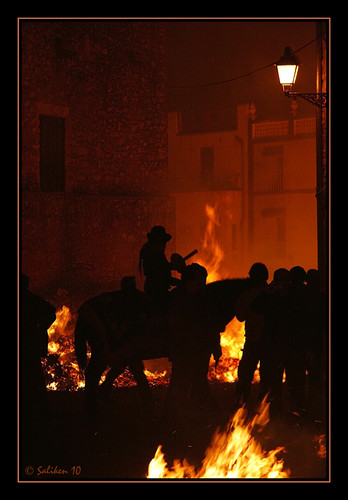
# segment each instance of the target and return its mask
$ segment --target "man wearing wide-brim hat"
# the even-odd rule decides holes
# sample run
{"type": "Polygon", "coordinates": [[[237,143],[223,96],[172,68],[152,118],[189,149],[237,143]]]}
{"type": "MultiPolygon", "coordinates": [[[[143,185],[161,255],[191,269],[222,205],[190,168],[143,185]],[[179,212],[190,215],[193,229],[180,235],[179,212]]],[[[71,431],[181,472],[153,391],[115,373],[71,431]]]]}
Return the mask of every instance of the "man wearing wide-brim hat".
{"type": "Polygon", "coordinates": [[[139,269],[145,276],[144,291],[148,294],[160,299],[167,297],[170,288],[174,283],[171,274],[171,265],[166,257],[165,252],[167,242],[171,240],[172,236],[167,232],[163,226],[154,226],[148,234],[147,232],[147,241],[143,246],[139,255],[139,269]]]}
{"type": "Polygon", "coordinates": [[[170,241],[172,239],[172,235],[168,234],[163,226],[154,226],[148,234],[147,232],[147,238],[149,242],[153,242],[157,241],[166,242],[170,241]]]}

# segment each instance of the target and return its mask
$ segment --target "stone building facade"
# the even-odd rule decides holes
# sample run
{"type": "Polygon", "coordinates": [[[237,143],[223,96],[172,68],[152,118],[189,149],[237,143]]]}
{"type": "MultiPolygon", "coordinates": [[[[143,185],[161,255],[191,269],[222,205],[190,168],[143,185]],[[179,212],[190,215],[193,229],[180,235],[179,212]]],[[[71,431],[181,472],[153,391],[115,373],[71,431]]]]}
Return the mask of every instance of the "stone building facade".
{"type": "Polygon", "coordinates": [[[167,177],[167,132],[165,50],[165,27],[163,23],[151,21],[74,21],[22,20],[19,27],[20,48],[21,116],[20,144],[21,204],[21,260],[23,272],[29,275],[32,289],[53,297],[65,294],[83,297],[104,290],[117,288],[123,275],[136,275],[139,288],[143,285],[137,271],[138,253],[152,225],[162,224],[174,234],[174,207],[168,194],[167,177]]]}

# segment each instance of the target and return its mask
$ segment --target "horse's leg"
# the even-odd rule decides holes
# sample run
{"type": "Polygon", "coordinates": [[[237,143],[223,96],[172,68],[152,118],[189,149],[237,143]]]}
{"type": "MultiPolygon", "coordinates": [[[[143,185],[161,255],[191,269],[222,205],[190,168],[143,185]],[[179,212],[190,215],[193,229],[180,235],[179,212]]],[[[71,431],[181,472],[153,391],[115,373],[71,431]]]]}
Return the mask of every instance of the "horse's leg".
{"type": "Polygon", "coordinates": [[[111,358],[107,361],[111,369],[107,373],[105,380],[101,385],[100,390],[100,395],[103,399],[107,399],[112,389],[114,380],[124,371],[133,355],[133,347],[132,342],[128,342],[112,352],[111,358]]]}
{"type": "Polygon", "coordinates": [[[152,397],[149,383],[147,378],[144,372],[144,367],[143,363],[139,358],[138,360],[134,359],[129,364],[129,368],[135,379],[139,390],[140,395],[144,403],[152,402],[152,397]]]}
{"type": "Polygon", "coordinates": [[[99,391],[99,397],[104,400],[107,400],[109,396],[113,386],[113,383],[118,376],[124,371],[127,365],[127,364],[123,363],[122,366],[120,365],[116,366],[118,367],[110,368],[110,369],[107,373],[105,379],[100,386],[99,391]]]}
{"type": "Polygon", "coordinates": [[[153,359],[163,357],[167,357],[167,349],[164,341],[155,337],[138,336],[117,349],[112,353],[112,357],[109,361],[110,369],[107,374],[105,381],[101,384],[100,391],[101,397],[106,399],[111,392],[114,381],[125,369],[128,365],[135,378],[139,389],[142,395],[148,399],[150,394],[150,388],[146,377],[143,370],[142,359],[153,359]]]}

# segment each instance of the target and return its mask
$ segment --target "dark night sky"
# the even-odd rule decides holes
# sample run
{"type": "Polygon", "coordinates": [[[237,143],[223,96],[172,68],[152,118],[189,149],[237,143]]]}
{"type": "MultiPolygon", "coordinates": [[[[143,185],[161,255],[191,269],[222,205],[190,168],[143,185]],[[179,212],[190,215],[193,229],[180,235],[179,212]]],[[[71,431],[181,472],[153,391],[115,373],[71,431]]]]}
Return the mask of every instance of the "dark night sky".
{"type": "MultiPolygon", "coordinates": [[[[174,89],[170,87],[199,85],[231,79],[269,64],[279,59],[287,45],[295,51],[307,43],[316,38],[316,22],[312,20],[232,20],[174,20],[168,22],[168,62],[169,92],[169,110],[208,111],[223,111],[235,109],[237,104],[253,101],[257,107],[259,119],[269,119],[286,116],[290,108],[290,100],[283,95],[275,67],[271,66],[251,76],[229,83],[205,88],[187,89],[174,89]]],[[[297,53],[301,64],[294,91],[315,92],[316,78],[316,42],[297,53]]],[[[300,116],[313,116],[316,108],[302,100],[298,100],[300,116]]]]}

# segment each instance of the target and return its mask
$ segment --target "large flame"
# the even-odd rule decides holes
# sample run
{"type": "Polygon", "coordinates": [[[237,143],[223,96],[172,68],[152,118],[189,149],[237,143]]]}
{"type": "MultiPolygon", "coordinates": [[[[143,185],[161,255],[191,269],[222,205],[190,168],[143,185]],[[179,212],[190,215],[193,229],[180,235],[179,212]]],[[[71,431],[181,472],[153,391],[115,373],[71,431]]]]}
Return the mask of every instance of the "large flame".
{"type": "Polygon", "coordinates": [[[217,207],[213,207],[207,203],[205,209],[207,220],[202,248],[202,250],[199,254],[198,263],[206,268],[208,272],[207,283],[219,280],[228,277],[228,273],[223,270],[222,267],[224,256],[224,252],[221,247],[216,236],[216,228],[220,225],[217,207]]]}
{"type": "MultiPolygon", "coordinates": [[[[239,322],[236,317],[226,326],[225,332],[222,332],[220,341],[222,353],[217,369],[215,369],[215,362],[212,356],[210,363],[208,376],[209,380],[215,380],[230,383],[236,381],[237,377],[238,364],[242,356],[242,351],[245,340],[245,322],[239,322]]],[[[205,210],[207,218],[207,222],[202,247],[202,252],[199,253],[198,263],[206,268],[208,273],[207,282],[208,283],[230,277],[229,271],[224,267],[224,253],[219,243],[216,230],[219,225],[218,207],[207,204],[205,210]]],[[[256,380],[258,376],[256,372],[255,376],[256,380]]]]}
{"type": "Polygon", "coordinates": [[[264,427],[269,421],[268,404],[265,397],[258,412],[250,421],[245,407],[240,408],[229,422],[225,430],[221,431],[216,431],[206,452],[201,468],[197,471],[194,466],[190,465],[186,459],[182,462],[174,459],[173,467],[169,468],[162,450],[162,446],[158,447],[154,457],[149,464],[147,478],[181,479],[186,478],[212,478],[216,479],[225,478],[263,478],[272,479],[289,477],[290,471],[284,469],[283,459],[279,459],[278,455],[285,451],[282,446],[270,451],[265,451],[253,435],[264,427]]]}

